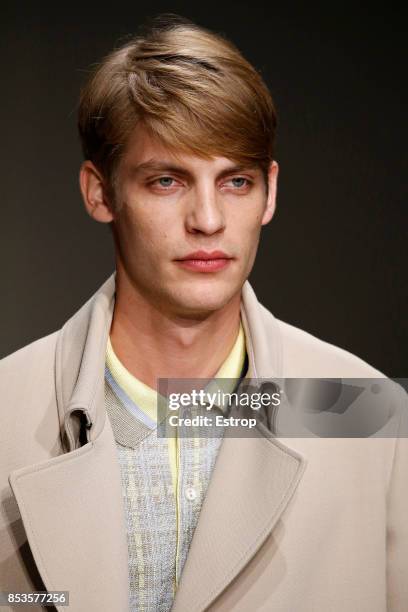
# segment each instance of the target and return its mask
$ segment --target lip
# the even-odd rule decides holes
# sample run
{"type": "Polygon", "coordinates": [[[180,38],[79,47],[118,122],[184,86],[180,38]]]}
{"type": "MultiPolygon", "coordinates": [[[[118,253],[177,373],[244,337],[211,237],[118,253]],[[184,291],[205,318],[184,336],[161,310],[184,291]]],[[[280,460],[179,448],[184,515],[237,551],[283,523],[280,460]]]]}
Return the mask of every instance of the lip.
{"type": "Polygon", "coordinates": [[[181,258],[177,259],[177,261],[194,260],[205,260],[226,259],[230,259],[230,257],[225,253],[223,251],[217,250],[209,252],[202,250],[198,250],[187,255],[181,258]]]}
{"type": "Polygon", "coordinates": [[[189,254],[182,258],[175,260],[180,266],[191,271],[208,273],[209,272],[215,272],[226,268],[233,259],[223,252],[218,250],[210,252],[200,250],[189,254]]]}

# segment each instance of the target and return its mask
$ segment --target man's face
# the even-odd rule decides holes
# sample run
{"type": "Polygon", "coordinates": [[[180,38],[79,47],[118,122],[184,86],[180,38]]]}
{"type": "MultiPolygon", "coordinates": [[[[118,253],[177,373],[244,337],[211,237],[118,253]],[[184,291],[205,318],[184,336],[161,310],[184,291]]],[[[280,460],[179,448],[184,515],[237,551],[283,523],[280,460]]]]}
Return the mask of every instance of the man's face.
{"type": "Polygon", "coordinates": [[[270,174],[268,199],[261,169],[240,167],[228,158],[218,157],[207,160],[196,156],[171,152],[139,127],[129,142],[118,169],[117,180],[120,210],[114,216],[113,226],[116,243],[118,273],[125,272],[132,286],[147,299],[166,312],[186,317],[202,316],[220,309],[239,293],[253,266],[259,241],[261,226],[269,221],[273,213],[277,168],[270,174]],[[198,250],[210,257],[210,261],[203,260],[198,250]]]}

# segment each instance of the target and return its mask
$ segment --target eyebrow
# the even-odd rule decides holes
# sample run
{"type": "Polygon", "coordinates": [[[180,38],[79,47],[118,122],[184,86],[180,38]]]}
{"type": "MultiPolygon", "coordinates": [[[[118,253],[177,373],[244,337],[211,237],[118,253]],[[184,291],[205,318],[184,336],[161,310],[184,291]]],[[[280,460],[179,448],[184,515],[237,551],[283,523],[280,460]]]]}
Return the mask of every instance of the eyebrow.
{"type": "MultiPolygon", "coordinates": [[[[129,172],[133,175],[145,174],[151,172],[166,172],[173,173],[190,178],[193,176],[191,172],[182,166],[170,162],[155,160],[151,159],[131,167],[129,172]]],[[[257,166],[248,164],[248,165],[237,164],[228,167],[220,171],[217,176],[217,179],[222,178],[227,175],[251,170],[253,171],[258,169],[257,166]]]]}

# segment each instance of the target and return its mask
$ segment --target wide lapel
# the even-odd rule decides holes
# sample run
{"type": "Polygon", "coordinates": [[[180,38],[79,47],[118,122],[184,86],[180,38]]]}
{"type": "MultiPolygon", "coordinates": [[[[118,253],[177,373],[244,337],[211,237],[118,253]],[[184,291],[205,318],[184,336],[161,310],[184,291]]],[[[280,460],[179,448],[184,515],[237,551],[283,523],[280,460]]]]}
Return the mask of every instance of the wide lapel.
{"type": "MultiPolygon", "coordinates": [[[[231,582],[251,559],[273,529],[294,494],[306,466],[305,458],[272,436],[261,424],[258,437],[248,437],[245,430],[238,432],[228,428],[219,452],[189,551],[171,612],[199,612],[206,609],[231,582]]],[[[249,366],[247,378],[268,378],[281,376],[281,349],[279,332],[276,321],[257,300],[253,290],[247,280],[242,291],[241,313],[247,344],[249,366]],[[264,325],[266,312],[268,329],[264,325]]]]}
{"type": "MultiPolygon", "coordinates": [[[[61,330],[57,346],[55,370],[58,409],[62,435],[68,452],[54,458],[13,471],[8,478],[17,502],[33,556],[47,590],[69,590],[69,609],[74,612],[85,611],[114,610],[120,612],[128,611],[128,565],[126,531],[120,479],[120,472],[112,430],[104,406],[104,371],[105,349],[113,312],[115,279],[113,274],[101,288],[61,330]],[[81,446],[78,440],[80,421],[76,416],[80,413],[88,425],[87,432],[88,442],[81,446]]],[[[58,611],[67,609],[56,605],[58,611]]]]}

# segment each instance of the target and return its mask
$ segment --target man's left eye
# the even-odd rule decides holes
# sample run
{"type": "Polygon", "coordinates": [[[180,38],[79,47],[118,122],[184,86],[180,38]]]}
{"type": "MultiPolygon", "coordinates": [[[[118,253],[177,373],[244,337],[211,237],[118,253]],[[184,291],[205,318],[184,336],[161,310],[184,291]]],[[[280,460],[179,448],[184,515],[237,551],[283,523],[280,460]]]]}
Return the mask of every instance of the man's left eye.
{"type": "Polygon", "coordinates": [[[161,187],[163,187],[167,188],[172,186],[174,181],[175,180],[171,177],[162,177],[158,179],[158,181],[161,187]]]}

